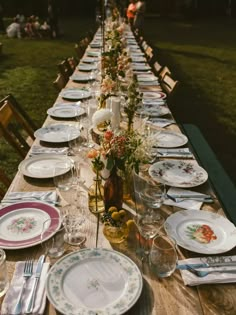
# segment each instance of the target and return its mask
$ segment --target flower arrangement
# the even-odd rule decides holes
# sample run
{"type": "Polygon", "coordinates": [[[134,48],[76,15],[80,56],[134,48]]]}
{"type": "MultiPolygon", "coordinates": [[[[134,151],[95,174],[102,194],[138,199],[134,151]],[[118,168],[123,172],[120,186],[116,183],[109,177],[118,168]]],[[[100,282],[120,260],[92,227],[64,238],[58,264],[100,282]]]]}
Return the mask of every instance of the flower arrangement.
{"type": "Polygon", "coordinates": [[[142,95],[144,95],[138,91],[138,84],[137,77],[135,76],[133,76],[133,80],[132,81],[128,87],[127,92],[127,96],[125,97],[126,101],[126,103],[124,107],[124,112],[126,113],[128,120],[128,131],[130,132],[132,127],[134,115],[137,110],[142,99],[142,95]]]}

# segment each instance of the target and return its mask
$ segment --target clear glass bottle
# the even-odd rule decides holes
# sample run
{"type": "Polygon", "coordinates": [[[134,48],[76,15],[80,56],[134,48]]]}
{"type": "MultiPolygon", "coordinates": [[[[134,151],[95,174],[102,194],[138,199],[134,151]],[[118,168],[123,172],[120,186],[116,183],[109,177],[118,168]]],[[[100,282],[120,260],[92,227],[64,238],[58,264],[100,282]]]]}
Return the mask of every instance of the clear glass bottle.
{"type": "Polygon", "coordinates": [[[93,182],[93,183],[90,187],[88,193],[88,197],[89,209],[92,213],[97,214],[105,211],[104,200],[104,189],[102,185],[102,181],[100,177],[94,177],[93,182]]]}

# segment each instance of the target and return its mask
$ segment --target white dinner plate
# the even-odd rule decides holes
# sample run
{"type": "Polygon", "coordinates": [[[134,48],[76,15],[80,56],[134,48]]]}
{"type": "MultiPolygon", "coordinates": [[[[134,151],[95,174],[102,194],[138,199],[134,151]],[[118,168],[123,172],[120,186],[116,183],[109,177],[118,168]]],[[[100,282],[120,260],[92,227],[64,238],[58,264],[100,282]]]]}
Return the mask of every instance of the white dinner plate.
{"type": "Polygon", "coordinates": [[[87,56],[92,57],[98,57],[102,54],[101,53],[100,51],[88,50],[87,52],[87,56]]]}
{"type": "Polygon", "coordinates": [[[97,69],[97,65],[91,64],[90,64],[83,63],[79,64],[77,68],[78,68],[79,71],[82,71],[89,72],[93,70],[96,70],[97,69]]]}
{"type": "Polygon", "coordinates": [[[182,146],[188,142],[188,138],[184,135],[180,133],[171,131],[162,130],[156,134],[156,138],[155,138],[157,142],[155,145],[155,147],[172,148],[178,147],[182,146]]]}
{"type": "Polygon", "coordinates": [[[55,175],[61,175],[62,173],[55,174],[55,167],[57,163],[64,163],[68,166],[64,171],[66,172],[70,170],[71,164],[71,160],[69,157],[61,155],[53,154],[40,154],[40,155],[27,158],[20,163],[18,167],[19,170],[23,175],[34,178],[40,178],[42,179],[47,178],[51,178],[55,175]]]}
{"type": "Polygon", "coordinates": [[[0,214],[0,247],[6,249],[17,249],[30,247],[41,243],[41,234],[44,222],[51,218],[55,218],[54,222],[51,222],[50,226],[49,226],[52,231],[45,240],[51,237],[59,228],[61,224],[60,214],[57,208],[53,206],[46,203],[35,201],[23,201],[6,206],[1,209],[0,214]]]}
{"type": "Polygon", "coordinates": [[[69,141],[77,138],[80,134],[80,130],[74,126],[70,125],[62,124],[55,124],[40,128],[39,129],[35,131],[34,136],[38,139],[42,141],[53,143],[60,143],[69,141]]]}
{"type": "Polygon", "coordinates": [[[152,74],[139,74],[141,75],[137,75],[137,76],[138,81],[145,82],[151,82],[155,81],[154,82],[158,81],[158,78],[156,77],[152,74]]]}
{"type": "Polygon", "coordinates": [[[186,188],[194,187],[202,184],[207,181],[208,177],[207,172],[203,168],[196,164],[183,160],[167,160],[163,161],[160,161],[150,166],[149,171],[150,176],[155,180],[170,186],[186,188]]]}
{"type": "Polygon", "coordinates": [[[143,99],[151,100],[156,99],[164,99],[166,98],[166,94],[163,92],[143,92],[143,99]]]}
{"type": "Polygon", "coordinates": [[[135,303],[141,294],[143,282],[141,273],[135,263],[125,255],[113,250],[102,248],[93,249],[87,248],[69,254],[58,261],[50,268],[46,282],[46,293],[49,300],[60,313],[65,314],[76,315],[80,314],[87,315],[97,314],[102,315],[118,315],[123,314],[129,310],[135,303]]]}
{"type": "Polygon", "coordinates": [[[90,91],[83,89],[65,89],[61,91],[59,95],[64,99],[67,100],[74,100],[72,101],[79,100],[89,98],[91,95],[90,91]]]}
{"type": "Polygon", "coordinates": [[[80,73],[74,73],[70,78],[72,81],[77,82],[87,82],[91,80],[92,80],[96,79],[92,76],[91,78],[90,74],[80,73]]]}
{"type": "Polygon", "coordinates": [[[53,117],[60,118],[72,118],[83,115],[85,113],[84,109],[83,109],[78,106],[67,104],[68,105],[60,106],[55,106],[47,110],[47,114],[53,117]]]}
{"type": "Polygon", "coordinates": [[[217,254],[227,252],[236,246],[236,227],[226,218],[218,214],[201,210],[182,210],[170,215],[165,222],[164,227],[169,236],[175,239],[178,245],[191,251],[204,254],[217,254]]]}
{"type": "Polygon", "coordinates": [[[137,71],[147,71],[151,69],[149,65],[139,63],[135,64],[133,62],[132,67],[133,69],[137,71]]]}
{"type": "Polygon", "coordinates": [[[160,105],[161,106],[145,107],[140,108],[142,109],[137,110],[137,114],[144,115],[146,115],[150,117],[160,117],[169,114],[170,112],[168,108],[168,107],[160,105]]]}
{"type": "Polygon", "coordinates": [[[146,61],[145,57],[141,56],[132,56],[134,57],[130,57],[132,58],[132,62],[138,63],[142,63],[146,61]]]}

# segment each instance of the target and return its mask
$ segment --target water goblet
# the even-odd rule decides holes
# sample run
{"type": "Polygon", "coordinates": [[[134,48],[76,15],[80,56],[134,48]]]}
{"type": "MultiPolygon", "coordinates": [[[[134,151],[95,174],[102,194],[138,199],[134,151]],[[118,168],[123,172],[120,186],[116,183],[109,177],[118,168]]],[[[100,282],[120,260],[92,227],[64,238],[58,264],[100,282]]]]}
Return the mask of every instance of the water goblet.
{"type": "Polygon", "coordinates": [[[42,230],[41,235],[41,243],[43,250],[44,248],[45,255],[49,256],[51,258],[58,258],[62,256],[64,252],[64,242],[65,228],[63,225],[58,228],[58,218],[51,218],[44,221],[42,230]]]}
{"type": "Polygon", "coordinates": [[[152,246],[150,253],[150,264],[151,268],[157,276],[162,278],[170,276],[175,270],[177,261],[176,243],[175,240],[165,235],[158,235],[153,239],[152,246]]]}
{"type": "Polygon", "coordinates": [[[55,165],[54,171],[54,175],[53,179],[55,187],[63,191],[68,191],[74,184],[74,178],[75,174],[74,173],[74,166],[72,162],[72,161],[67,160],[69,161],[60,162],[55,165]]]}

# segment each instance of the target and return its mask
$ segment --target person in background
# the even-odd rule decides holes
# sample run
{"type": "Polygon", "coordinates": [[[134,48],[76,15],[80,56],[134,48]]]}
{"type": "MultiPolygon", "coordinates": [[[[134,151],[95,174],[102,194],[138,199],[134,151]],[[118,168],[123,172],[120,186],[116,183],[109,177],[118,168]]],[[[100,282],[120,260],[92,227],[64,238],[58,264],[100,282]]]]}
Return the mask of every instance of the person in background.
{"type": "Polygon", "coordinates": [[[133,26],[134,20],[136,12],[136,1],[134,0],[130,0],[130,3],[127,9],[127,13],[126,13],[128,21],[128,22],[131,26],[132,28],[133,26]]]}
{"type": "Polygon", "coordinates": [[[136,3],[136,14],[134,20],[134,28],[137,29],[141,32],[142,32],[144,20],[146,9],[146,4],[144,0],[141,0],[136,3]]]}
{"type": "Polygon", "coordinates": [[[57,10],[56,1],[54,0],[48,0],[48,23],[50,27],[51,37],[52,38],[58,38],[59,33],[58,28],[58,14],[57,10]]]}
{"type": "Polygon", "coordinates": [[[25,35],[30,38],[34,38],[35,37],[34,26],[33,22],[34,20],[34,16],[30,16],[32,17],[28,17],[27,22],[24,29],[25,31],[25,35]]]}
{"type": "Polygon", "coordinates": [[[0,3],[0,31],[1,33],[5,33],[6,32],[3,19],[3,7],[1,1],[0,3]]]}
{"type": "Polygon", "coordinates": [[[20,24],[17,18],[16,17],[12,20],[14,21],[7,27],[6,32],[7,36],[10,38],[21,38],[21,35],[20,24]]]}

